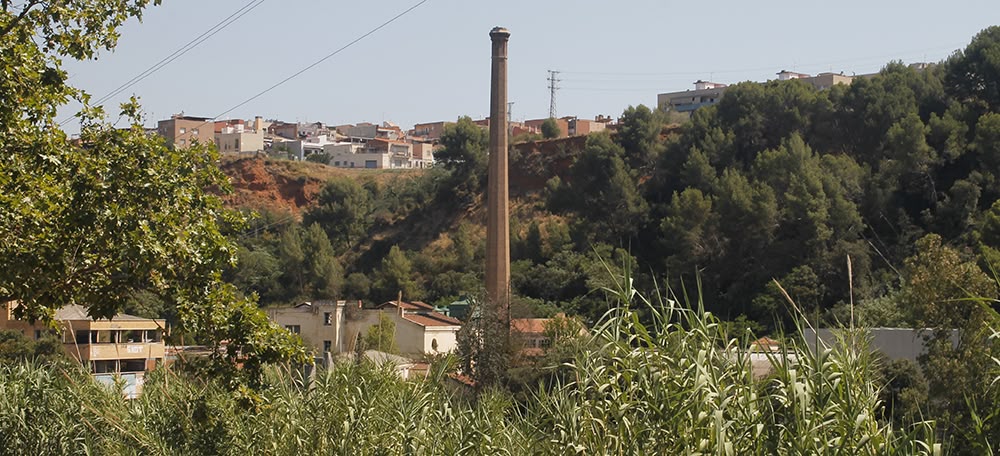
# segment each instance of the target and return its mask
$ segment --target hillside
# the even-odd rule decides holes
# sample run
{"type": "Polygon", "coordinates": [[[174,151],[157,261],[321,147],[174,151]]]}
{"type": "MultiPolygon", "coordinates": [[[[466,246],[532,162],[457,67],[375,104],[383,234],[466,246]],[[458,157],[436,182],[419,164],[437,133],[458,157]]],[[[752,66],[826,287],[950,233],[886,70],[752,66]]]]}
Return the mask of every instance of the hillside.
{"type": "Polygon", "coordinates": [[[223,196],[225,203],[231,207],[292,214],[299,218],[304,210],[316,202],[316,198],[325,183],[333,177],[349,177],[361,181],[374,180],[382,183],[403,175],[420,174],[422,170],[354,170],[342,169],[311,162],[301,162],[285,160],[275,160],[259,157],[223,160],[222,169],[230,179],[234,192],[223,196]]]}

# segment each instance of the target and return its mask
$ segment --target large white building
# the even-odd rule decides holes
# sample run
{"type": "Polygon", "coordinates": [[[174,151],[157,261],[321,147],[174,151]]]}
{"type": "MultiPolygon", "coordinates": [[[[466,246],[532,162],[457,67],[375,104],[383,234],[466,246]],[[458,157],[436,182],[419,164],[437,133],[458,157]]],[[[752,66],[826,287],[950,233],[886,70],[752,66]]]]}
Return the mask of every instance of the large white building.
{"type": "Polygon", "coordinates": [[[361,307],[361,302],[333,301],[304,302],[296,306],[267,309],[268,317],[279,325],[300,336],[307,345],[313,348],[317,355],[347,353],[353,352],[359,335],[364,336],[372,326],[378,325],[381,316],[388,316],[395,324],[395,340],[401,353],[409,356],[420,357],[426,354],[448,353],[457,349],[457,334],[462,325],[460,321],[434,311],[432,306],[419,302],[387,302],[373,308],[366,309],[361,307]]]}

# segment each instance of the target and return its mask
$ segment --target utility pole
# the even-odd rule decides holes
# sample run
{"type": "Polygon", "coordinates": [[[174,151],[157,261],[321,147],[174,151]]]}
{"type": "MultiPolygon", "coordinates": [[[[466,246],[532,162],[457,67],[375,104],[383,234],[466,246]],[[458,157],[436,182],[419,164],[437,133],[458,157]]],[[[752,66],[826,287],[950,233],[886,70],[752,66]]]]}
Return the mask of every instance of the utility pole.
{"type": "Polygon", "coordinates": [[[507,102],[507,130],[508,136],[513,137],[513,132],[512,109],[515,102],[507,102]]]}
{"type": "Polygon", "coordinates": [[[547,80],[549,81],[550,99],[549,118],[556,118],[556,91],[559,89],[558,84],[562,80],[557,78],[560,71],[548,70],[549,76],[547,80]]]}

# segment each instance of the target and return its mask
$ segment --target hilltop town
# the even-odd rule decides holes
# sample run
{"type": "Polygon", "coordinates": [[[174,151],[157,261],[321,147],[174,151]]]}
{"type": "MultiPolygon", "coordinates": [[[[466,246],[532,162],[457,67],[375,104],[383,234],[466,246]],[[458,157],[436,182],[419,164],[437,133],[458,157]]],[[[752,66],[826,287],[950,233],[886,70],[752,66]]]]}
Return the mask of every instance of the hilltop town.
{"type": "MultiPolygon", "coordinates": [[[[435,149],[448,122],[442,121],[417,124],[405,132],[401,127],[390,122],[384,122],[380,125],[366,122],[344,125],[327,125],[321,122],[293,123],[256,117],[251,120],[235,119],[219,120],[178,114],[159,121],[156,129],[149,132],[164,138],[171,147],[187,147],[196,141],[211,141],[223,155],[250,156],[265,154],[277,158],[312,161],[339,168],[358,169],[423,169],[433,166],[435,149]]],[[[580,119],[572,115],[553,119],[558,131],[553,138],[584,135],[605,130],[614,120],[603,115],[594,120],[580,119]]],[[[520,138],[542,137],[542,126],[548,118],[510,123],[511,135],[520,138]]],[[[475,121],[476,125],[489,129],[489,118],[475,121]]]]}
{"type": "MultiPolygon", "coordinates": [[[[181,114],[160,121],[148,133],[160,135],[171,147],[187,147],[195,141],[211,141],[222,155],[244,157],[265,154],[273,158],[311,161],[339,168],[356,169],[425,169],[434,165],[434,151],[440,148],[439,141],[446,125],[455,121],[442,121],[419,123],[406,130],[391,122],[330,125],[320,122],[290,122],[258,116],[252,119],[214,119],[181,114]]],[[[572,116],[551,117],[553,131],[544,136],[543,125],[551,118],[542,118],[519,121],[508,121],[510,136],[517,141],[546,138],[553,139],[586,135],[607,130],[613,131],[620,119],[601,115],[591,120],[572,116]]],[[[715,105],[723,99],[729,84],[699,80],[694,83],[694,89],[656,94],[656,105],[665,112],[677,114],[677,121],[699,108],[715,105]]],[[[836,85],[849,85],[855,78],[871,78],[877,74],[850,75],[828,72],[815,75],[783,70],[776,73],[776,81],[801,81],[818,90],[826,90],[836,85]]],[[[912,63],[909,67],[921,72],[934,64],[912,63]]],[[[490,118],[474,120],[475,125],[489,129],[490,118]]]]}
{"type": "MultiPolygon", "coordinates": [[[[104,57],[157,0],[0,3],[0,258],[0,454],[744,454],[991,455],[1000,442],[1000,137],[1000,26],[983,28],[967,45],[934,64],[888,62],[875,74],[779,72],[767,80],[719,83],[712,73],[684,91],[641,90],[652,106],[628,103],[612,116],[556,116],[557,71],[549,70],[549,117],[513,121],[507,71],[526,48],[508,54],[509,28],[490,28],[489,114],[406,125],[365,122],[339,125],[271,119],[265,113],[246,119],[226,117],[430,2],[421,0],[262,92],[237,90],[235,77],[225,87],[250,98],[213,117],[176,113],[150,128],[137,95],[121,103],[117,118],[105,110],[106,97],[92,99],[66,61],[87,62],[104,57]],[[74,102],[81,106],[65,120],[59,114],[74,102]],[[76,119],[78,136],[63,129],[76,119]]],[[[444,80],[448,67],[486,66],[486,28],[478,32],[483,58],[433,58],[428,35],[447,35],[448,45],[465,44],[461,21],[483,8],[451,3],[448,34],[405,33],[422,47],[411,53],[444,80]]],[[[610,75],[643,75],[640,60],[664,61],[661,48],[618,35],[575,47],[627,67],[610,75]]],[[[393,71],[368,71],[368,63],[396,58],[384,45],[339,73],[371,79],[393,71]]],[[[198,44],[264,2],[253,0],[191,43],[198,44]]],[[[654,5],[617,9],[634,31],[654,5]]],[[[259,40],[226,49],[284,59],[259,40]]],[[[793,12],[751,4],[766,17],[793,12]]]]}

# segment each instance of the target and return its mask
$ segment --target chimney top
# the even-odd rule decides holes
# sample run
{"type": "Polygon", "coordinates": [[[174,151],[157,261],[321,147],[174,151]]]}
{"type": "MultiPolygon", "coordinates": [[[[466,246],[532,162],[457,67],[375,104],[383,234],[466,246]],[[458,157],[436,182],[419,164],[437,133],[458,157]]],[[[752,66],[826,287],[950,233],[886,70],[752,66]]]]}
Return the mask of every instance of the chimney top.
{"type": "Polygon", "coordinates": [[[490,33],[491,38],[496,39],[500,38],[505,39],[510,38],[510,32],[506,28],[497,26],[492,29],[490,33]]]}

